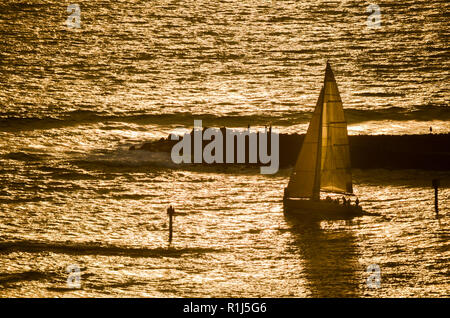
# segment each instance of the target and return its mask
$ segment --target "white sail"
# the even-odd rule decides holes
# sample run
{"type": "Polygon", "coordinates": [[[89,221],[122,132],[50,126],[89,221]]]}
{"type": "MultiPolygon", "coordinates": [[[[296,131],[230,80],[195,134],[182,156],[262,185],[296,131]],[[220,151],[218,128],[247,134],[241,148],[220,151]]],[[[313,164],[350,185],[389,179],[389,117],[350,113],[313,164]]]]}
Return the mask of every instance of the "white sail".
{"type": "Polygon", "coordinates": [[[324,85],[322,89],[312,118],[299,155],[288,185],[288,193],[289,197],[310,197],[314,199],[319,199],[320,189],[335,192],[352,192],[352,183],[349,147],[347,132],[347,125],[344,114],[342,103],[333,73],[329,64],[327,63],[324,85]]]}

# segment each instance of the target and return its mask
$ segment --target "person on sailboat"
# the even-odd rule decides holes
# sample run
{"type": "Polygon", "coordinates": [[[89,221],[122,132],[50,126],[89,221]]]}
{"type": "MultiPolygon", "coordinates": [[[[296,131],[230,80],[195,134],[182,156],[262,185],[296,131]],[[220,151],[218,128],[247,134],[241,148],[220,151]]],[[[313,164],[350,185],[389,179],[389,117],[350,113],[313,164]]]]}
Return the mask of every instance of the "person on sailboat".
{"type": "Polygon", "coordinates": [[[351,198],[349,198],[347,202],[348,206],[351,206],[351,198]]]}
{"type": "Polygon", "coordinates": [[[356,206],[359,206],[359,200],[357,196],[355,203],[356,206]]]}
{"type": "Polygon", "coordinates": [[[346,200],[344,196],[342,197],[343,203],[344,207],[346,204],[346,200]]]}

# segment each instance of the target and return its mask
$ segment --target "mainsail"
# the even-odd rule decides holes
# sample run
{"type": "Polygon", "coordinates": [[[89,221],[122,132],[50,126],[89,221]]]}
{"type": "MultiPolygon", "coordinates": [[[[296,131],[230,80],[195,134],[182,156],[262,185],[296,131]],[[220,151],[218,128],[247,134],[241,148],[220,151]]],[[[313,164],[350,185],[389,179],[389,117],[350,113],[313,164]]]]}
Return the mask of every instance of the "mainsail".
{"type": "Polygon", "coordinates": [[[347,124],[345,118],[341,99],[331,66],[327,63],[324,85],[321,90],[319,98],[299,155],[288,185],[288,189],[289,197],[309,197],[315,199],[319,199],[320,195],[320,189],[335,192],[341,192],[352,193],[352,185],[349,146],[347,132],[347,124]]]}

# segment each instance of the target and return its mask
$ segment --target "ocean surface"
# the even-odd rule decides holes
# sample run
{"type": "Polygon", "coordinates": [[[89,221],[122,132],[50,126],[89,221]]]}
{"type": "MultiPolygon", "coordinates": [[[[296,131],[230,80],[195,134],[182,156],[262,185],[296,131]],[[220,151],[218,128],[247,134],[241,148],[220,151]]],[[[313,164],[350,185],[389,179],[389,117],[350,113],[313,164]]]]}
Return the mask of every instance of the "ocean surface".
{"type": "Polygon", "coordinates": [[[354,188],[363,208],[380,216],[366,216],[349,221],[297,222],[284,218],[281,198],[291,172],[287,168],[271,176],[259,174],[259,169],[178,166],[172,163],[168,154],[127,150],[130,146],[192,128],[194,119],[201,119],[206,127],[263,127],[271,124],[281,132],[305,132],[322,84],[326,60],[331,62],[343,101],[350,134],[417,134],[450,132],[449,1],[379,1],[381,24],[376,28],[368,28],[367,1],[85,1],[76,0],[80,8],[80,28],[67,27],[69,1],[2,1],[0,5],[0,297],[450,297],[450,230],[449,226],[450,172],[409,170],[353,170],[354,188]],[[73,265],[80,267],[81,289],[69,288],[67,267],[73,265]],[[169,249],[166,209],[170,203],[175,207],[174,238],[169,249]],[[431,178],[440,178],[440,218],[435,217],[431,178]],[[366,282],[370,265],[380,266],[380,288],[371,288],[366,282]]]}

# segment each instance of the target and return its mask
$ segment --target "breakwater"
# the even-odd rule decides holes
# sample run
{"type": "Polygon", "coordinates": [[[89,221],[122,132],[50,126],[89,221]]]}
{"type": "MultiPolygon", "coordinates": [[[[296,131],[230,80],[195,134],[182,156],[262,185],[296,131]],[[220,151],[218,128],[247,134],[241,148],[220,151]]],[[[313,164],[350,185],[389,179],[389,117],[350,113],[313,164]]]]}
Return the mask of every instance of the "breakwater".
{"type": "MultiPolygon", "coordinates": [[[[353,168],[368,169],[380,168],[393,169],[414,169],[437,170],[450,170],[450,134],[428,134],[424,135],[355,135],[349,136],[351,163],[353,168]]],[[[281,134],[279,136],[279,157],[280,167],[288,167],[294,165],[303,142],[304,134],[281,134]]],[[[139,146],[132,146],[129,150],[141,150],[170,152],[172,148],[178,141],[167,137],[156,141],[146,142],[139,146]]],[[[249,156],[248,137],[244,137],[246,138],[245,148],[246,152],[244,165],[249,163],[249,156]]],[[[267,138],[267,148],[270,154],[271,144],[270,146],[271,139],[267,138]]],[[[202,148],[210,142],[211,141],[202,141],[202,148]]],[[[225,159],[227,149],[223,149],[223,154],[225,159]]],[[[236,142],[234,146],[236,148],[236,142]]]]}

